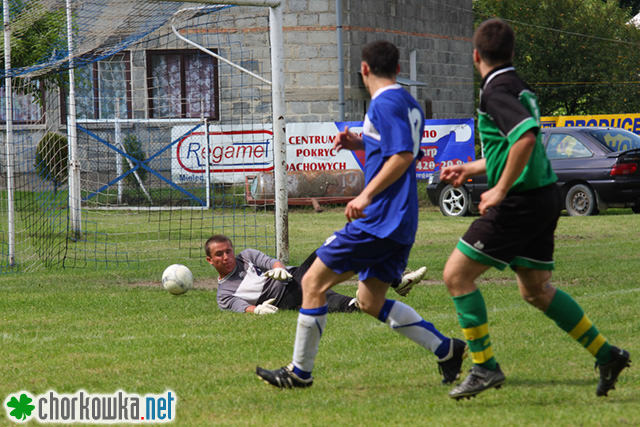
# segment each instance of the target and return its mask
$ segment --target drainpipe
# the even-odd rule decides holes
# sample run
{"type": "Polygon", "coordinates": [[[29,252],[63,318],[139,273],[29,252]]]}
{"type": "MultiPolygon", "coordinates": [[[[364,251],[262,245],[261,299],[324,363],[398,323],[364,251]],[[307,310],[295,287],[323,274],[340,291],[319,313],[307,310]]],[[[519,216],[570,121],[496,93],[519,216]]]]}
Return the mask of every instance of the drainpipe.
{"type": "Polygon", "coordinates": [[[336,0],[336,17],[337,21],[336,25],[337,37],[337,48],[338,70],[339,107],[339,117],[340,121],[345,121],[345,105],[344,82],[344,64],[343,39],[342,16],[342,0],[336,0]]]}

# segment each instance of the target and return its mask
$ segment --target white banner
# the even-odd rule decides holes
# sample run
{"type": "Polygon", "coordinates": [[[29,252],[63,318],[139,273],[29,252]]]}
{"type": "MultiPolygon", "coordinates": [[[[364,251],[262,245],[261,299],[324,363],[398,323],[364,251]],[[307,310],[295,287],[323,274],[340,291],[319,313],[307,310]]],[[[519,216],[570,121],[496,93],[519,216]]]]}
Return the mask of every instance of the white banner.
{"type": "MultiPolygon", "coordinates": [[[[332,122],[320,122],[316,123],[289,123],[286,128],[287,142],[287,171],[329,171],[353,169],[362,169],[356,156],[349,150],[336,151],[333,146],[338,130],[336,123],[332,122]]],[[[362,133],[362,125],[349,129],[358,134],[362,133]]]]}
{"type": "MultiPolygon", "coordinates": [[[[172,141],[177,141],[172,148],[172,180],[177,183],[205,182],[208,157],[211,182],[244,183],[245,177],[263,172],[273,171],[273,138],[271,125],[224,125],[210,124],[209,129],[209,150],[204,131],[202,127],[189,134],[192,126],[177,126],[172,128],[172,141]]],[[[315,122],[311,123],[290,123],[286,125],[287,151],[287,172],[315,172],[363,169],[364,161],[364,151],[334,150],[333,146],[337,133],[347,127],[356,134],[362,134],[362,122],[315,122]]],[[[425,178],[440,166],[441,162],[466,162],[474,159],[473,136],[473,119],[451,119],[447,120],[426,120],[421,145],[425,155],[417,166],[418,178],[425,178]]]]}
{"type": "Polygon", "coordinates": [[[171,164],[172,180],[177,183],[197,182],[204,183],[207,171],[206,155],[208,150],[209,163],[208,167],[212,182],[243,183],[246,175],[255,175],[256,173],[273,170],[273,135],[271,125],[209,125],[209,146],[207,151],[207,143],[206,136],[202,128],[188,134],[192,126],[177,126],[172,128],[172,141],[177,141],[172,150],[172,159],[171,164]]]}

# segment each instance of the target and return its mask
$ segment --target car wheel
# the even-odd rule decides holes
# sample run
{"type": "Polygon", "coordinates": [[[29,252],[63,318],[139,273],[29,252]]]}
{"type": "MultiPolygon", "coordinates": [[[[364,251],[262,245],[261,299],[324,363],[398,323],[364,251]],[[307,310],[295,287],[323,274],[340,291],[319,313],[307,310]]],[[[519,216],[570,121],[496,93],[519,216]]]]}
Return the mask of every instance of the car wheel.
{"type": "Polygon", "coordinates": [[[597,213],[596,199],[593,191],[589,186],[582,184],[576,184],[568,190],[565,201],[565,205],[568,215],[573,216],[588,216],[597,213]]]}
{"type": "Polygon", "coordinates": [[[632,212],[636,213],[636,214],[640,213],[640,200],[639,202],[632,206],[632,212]]]}
{"type": "Polygon", "coordinates": [[[443,215],[448,216],[465,216],[469,209],[470,199],[469,194],[464,187],[455,187],[449,184],[444,187],[440,193],[439,200],[439,207],[443,215]]]}

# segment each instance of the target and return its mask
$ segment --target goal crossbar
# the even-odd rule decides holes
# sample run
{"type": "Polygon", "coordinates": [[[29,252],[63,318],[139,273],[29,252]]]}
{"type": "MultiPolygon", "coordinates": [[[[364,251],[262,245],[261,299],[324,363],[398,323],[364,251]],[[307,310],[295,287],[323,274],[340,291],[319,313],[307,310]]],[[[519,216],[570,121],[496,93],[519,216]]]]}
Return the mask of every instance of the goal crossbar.
{"type": "MultiPolygon", "coordinates": [[[[255,6],[270,7],[276,7],[281,5],[281,0],[199,0],[196,2],[201,3],[214,5],[218,4],[223,5],[255,6]]],[[[193,0],[169,0],[169,1],[185,3],[193,3],[193,0]]]]}

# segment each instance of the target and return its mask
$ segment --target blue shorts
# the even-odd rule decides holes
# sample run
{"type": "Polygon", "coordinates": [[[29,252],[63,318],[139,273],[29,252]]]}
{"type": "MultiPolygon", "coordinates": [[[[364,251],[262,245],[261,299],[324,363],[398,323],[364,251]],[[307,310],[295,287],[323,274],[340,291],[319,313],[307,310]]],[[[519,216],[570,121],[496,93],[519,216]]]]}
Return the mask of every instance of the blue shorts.
{"type": "Polygon", "coordinates": [[[358,274],[361,281],[371,278],[376,278],[386,283],[390,283],[397,279],[401,279],[407,265],[409,255],[412,245],[401,244],[388,238],[382,239],[363,231],[348,222],[343,229],[335,233],[325,241],[324,245],[317,249],[316,254],[322,260],[324,264],[337,274],[352,271],[358,274]]]}

